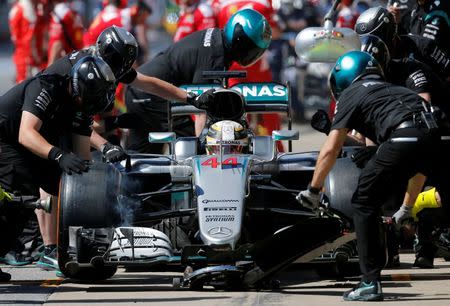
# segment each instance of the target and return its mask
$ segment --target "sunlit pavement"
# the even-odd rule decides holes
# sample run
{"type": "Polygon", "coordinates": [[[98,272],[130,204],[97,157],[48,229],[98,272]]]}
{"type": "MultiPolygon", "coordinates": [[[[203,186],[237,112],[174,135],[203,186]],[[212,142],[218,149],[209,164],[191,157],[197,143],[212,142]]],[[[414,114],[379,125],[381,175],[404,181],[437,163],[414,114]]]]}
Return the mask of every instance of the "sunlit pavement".
{"type": "MultiPolygon", "coordinates": [[[[126,272],[122,269],[111,279],[93,284],[84,284],[58,278],[51,272],[43,272],[31,266],[27,266],[22,268],[4,269],[13,275],[12,283],[0,285],[0,304],[31,305],[50,304],[59,305],[103,305],[107,304],[122,305],[130,305],[138,303],[148,304],[181,305],[325,305],[354,305],[354,302],[343,302],[341,298],[343,292],[353,287],[358,281],[357,277],[337,280],[333,279],[321,280],[311,268],[301,270],[298,266],[282,273],[277,277],[281,283],[280,290],[246,291],[236,291],[232,292],[214,291],[207,287],[202,291],[190,291],[186,289],[173,289],[172,284],[173,277],[179,277],[182,273],[172,272],[126,272]]],[[[383,286],[385,297],[385,302],[393,302],[405,305],[450,305],[450,291],[449,287],[450,273],[450,264],[439,257],[435,262],[435,269],[424,270],[411,268],[414,259],[412,254],[401,254],[402,265],[399,269],[383,271],[383,286]]]]}

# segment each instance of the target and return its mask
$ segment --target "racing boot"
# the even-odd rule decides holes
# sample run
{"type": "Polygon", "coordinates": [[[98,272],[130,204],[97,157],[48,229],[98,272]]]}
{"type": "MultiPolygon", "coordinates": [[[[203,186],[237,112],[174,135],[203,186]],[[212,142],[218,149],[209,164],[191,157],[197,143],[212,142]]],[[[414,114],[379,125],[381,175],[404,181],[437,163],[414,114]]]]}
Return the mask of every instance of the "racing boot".
{"type": "Polygon", "coordinates": [[[417,267],[423,269],[429,269],[434,268],[434,256],[437,250],[437,247],[432,243],[428,241],[427,242],[423,242],[419,240],[416,240],[416,242],[414,246],[414,249],[416,253],[416,258],[413,267],[417,267]]]}
{"type": "Polygon", "coordinates": [[[27,265],[32,263],[32,261],[31,257],[27,257],[21,254],[14,251],[10,251],[2,257],[0,257],[0,262],[2,262],[8,265],[15,266],[22,266],[27,265]]]}
{"type": "Polygon", "coordinates": [[[417,256],[419,257],[416,257],[413,267],[417,267],[423,269],[430,269],[434,268],[434,259],[429,257],[421,256],[417,256]]]}
{"type": "Polygon", "coordinates": [[[346,301],[383,301],[384,298],[380,281],[374,281],[367,282],[361,282],[354,288],[344,293],[343,298],[346,301]]]}
{"type": "Polygon", "coordinates": [[[7,282],[11,279],[11,275],[8,273],[3,272],[0,268],[0,282],[7,282]]]}
{"type": "Polygon", "coordinates": [[[41,255],[39,259],[36,263],[36,266],[44,270],[57,270],[59,269],[57,257],[57,249],[56,245],[45,246],[44,252],[41,255]]]}

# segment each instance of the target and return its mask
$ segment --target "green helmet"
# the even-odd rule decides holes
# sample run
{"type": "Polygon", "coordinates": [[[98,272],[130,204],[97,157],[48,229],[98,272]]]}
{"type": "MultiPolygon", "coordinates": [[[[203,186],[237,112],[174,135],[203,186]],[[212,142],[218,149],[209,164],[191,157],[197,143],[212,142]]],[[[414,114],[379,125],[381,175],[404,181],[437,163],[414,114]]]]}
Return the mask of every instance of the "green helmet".
{"type": "Polygon", "coordinates": [[[268,22],[264,16],[258,12],[252,9],[242,9],[230,17],[224,28],[224,41],[225,47],[229,53],[229,57],[243,66],[247,66],[252,64],[258,60],[269,46],[271,41],[271,28],[268,22]]]}
{"type": "Polygon", "coordinates": [[[341,93],[354,82],[365,76],[372,75],[376,78],[380,78],[384,79],[383,71],[376,59],[368,53],[360,51],[350,51],[340,57],[331,71],[329,77],[329,87],[334,98],[338,99],[341,93]]]}

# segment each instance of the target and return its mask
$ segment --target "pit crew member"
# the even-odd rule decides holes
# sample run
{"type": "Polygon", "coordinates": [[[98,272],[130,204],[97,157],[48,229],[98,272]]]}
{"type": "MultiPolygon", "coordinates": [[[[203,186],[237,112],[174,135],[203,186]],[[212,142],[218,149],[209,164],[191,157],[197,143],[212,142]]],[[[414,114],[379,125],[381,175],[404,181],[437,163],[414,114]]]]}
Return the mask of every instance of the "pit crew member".
{"type": "MultiPolygon", "coordinates": [[[[271,27],[264,16],[252,9],[244,9],[232,16],[223,31],[217,28],[211,28],[194,33],[177,42],[148,62],[137,69],[141,74],[158,78],[178,86],[184,84],[208,84],[212,82],[202,76],[203,72],[213,70],[220,71],[227,70],[234,60],[244,66],[250,65],[260,58],[271,42],[271,27]],[[245,26],[249,21],[253,27],[245,26]]],[[[157,101],[155,97],[142,92],[131,86],[126,92],[126,103],[128,112],[139,117],[139,122],[143,123],[142,127],[130,130],[130,143],[128,148],[142,152],[160,152],[161,146],[156,146],[148,143],[148,132],[167,130],[167,103],[148,103],[152,101],[157,101]],[[154,107],[159,104],[158,109],[154,107]]],[[[190,117],[184,117],[174,121],[174,131],[181,135],[194,135],[190,117]]],[[[199,135],[205,123],[196,120],[196,134],[199,135]]]]}
{"type": "MultiPolygon", "coordinates": [[[[380,274],[385,262],[385,253],[379,229],[380,215],[380,207],[392,194],[392,187],[406,182],[417,173],[429,174],[431,170],[437,174],[443,173],[439,180],[440,185],[448,184],[445,172],[449,170],[445,163],[444,152],[448,151],[441,144],[440,137],[423,99],[408,89],[384,82],[383,72],[376,60],[370,54],[359,51],[352,51],[345,54],[338,59],[330,74],[329,81],[332,94],[337,100],[336,110],[330,133],[319,154],[313,177],[308,189],[299,193],[297,198],[303,206],[315,209],[319,207],[320,192],[326,176],[334,165],[349,130],[355,129],[374,141],[380,147],[362,170],[355,193],[352,198],[352,204],[355,212],[353,217],[357,240],[362,280],[356,287],[344,294],[344,300],[355,301],[363,301],[384,300],[380,280],[380,274]]],[[[441,195],[444,202],[448,197],[448,186],[444,187],[445,195],[441,195]]]]}
{"type": "Polygon", "coordinates": [[[441,72],[444,78],[448,79],[450,76],[450,43],[448,39],[450,32],[450,5],[448,1],[417,0],[417,4],[416,9],[412,12],[411,17],[410,32],[416,48],[416,52],[419,59],[424,61],[431,66],[441,72]]]}
{"type": "MultiPolygon", "coordinates": [[[[361,50],[369,53],[374,56],[381,65],[386,76],[386,80],[397,85],[407,87],[419,95],[441,112],[448,118],[449,112],[449,104],[446,100],[450,95],[450,91],[445,81],[443,80],[426,65],[416,60],[409,58],[391,60],[387,46],[377,37],[369,34],[361,37],[362,43],[361,50]]],[[[417,174],[410,182],[401,207],[393,216],[398,224],[410,218],[413,207],[417,197],[424,185],[426,177],[421,174],[417,174]]],[[[431,240],[425,237],[431,237],[431,235],[425,235],[427,232],[421,229],[418,231],[423,238],[418,240],[418,246],[414,266],[422,268],[432,268],[435,249],[431,240]]]]}
{"type": "MultiPolygon", "coordinates": [[[[274,38],[278,38],[280,35],[276,19],[276,15],[271,0],[263,0],[259,1],[255,0],[215,0],[212,5],[216,13],[217,25],[219,28],[223,29],[231,16],[240,10],[250,8],[264,15],[271,27],[274,38]]],[[[272,74],[266,53],[260,59],[251,65],[244,66],[235,61],[230,67],[230,70],[243,70],[247,71],[247,78],[230,79],[229,85],[232,86],[235,84],[243,82],[272,82],[272,74]]],[[[280,114],[261,114],[256,116],[256,120],[251,119],[251,121],[255,121],[256,125],[255,132],[259,135],[270,135],[273,130],[280,129],[280,114]]],[[[280,152],[284,151],[282,143],[278,141],[277,145],[280,152]]]]}
{"type": "MultiPolygon", "coordinates": [[[[102,59],[89,56],[80,60],[72,69],[69,78],[53,74],[40,75],[26,80],[15,86],[0,98],[0,172],[0,183],[7,192],[19,192],[23,195],[39,195],[39,188],[52,195],[57,195],[61,172],[78,173],[89,170],[85,160],[90,160],[90,148],[89,139],[91,132],[91,116],[106,109],[114,101],[115,77],[109,66],[102,59]],[[72,151],[64,141],[70,134],[72,151]]],[[[3,235],[0,245],[0,256],[8,251],[14,238],[20,233],[31,212],[27,210],[6,205],[1,210],[3,235]]],[[[46,252],[56,252],[56,248],[46,242],[46,252]]]]}
{"type": "MultiPolygon", "coordinates": [[[[154,77],[145,76],[135,71],[132,67],[137,55],[138,49],[136,41],[131,33],[122,28],[111,26],[103,31],[98,38],[95,46],[77,51],[60,58],[47,68],[43,73],[48,74],[57,74],[64,77],[69,77],[74,65],[79,61],[88,56],[97,55],[101,57],[111,68],[116,78],[116,82],[120,82],[131,84],[137,88],[162,97],[169,100],[174,100],[182,102],[187,102],[199,108],[206,108],[211,98],[207,95],[202,95],[198,97],[194,95],[187,95],[185,91],[154,77]]],[[[93,131],[90,137],[90,142],[93,147],[100,148],[106,161],[115,162],[126,158],[126,153],[120,146],[111,144],[97,133],[93,131]]],[[[56,244],[56,214],[50,215],[40,210],[37,214],[40,220],[42,237],[46,240],[48,245],[52,245],[56,244]]],[[[107,122],[108,125],[115,127],[118,125],[129,124],[124,121],[137,121],[133,118],[124,119],[119,117],[110,117],[107,122]]],[[[44,262],[38,266],[45,268],[56,268],[56,258],[47,255],[44,259],[37,262],[44,262]]]]}
{"type": "MultiPolygon", "coordinates": [[[[355,30],[359,35],[369,34],[376,35],[384,41],[392,52],[391,55],[394,58],[403,58],[411,55],[418,60],[427,64],[444,79],[448,78],[450,69],[450,54],[445,44],[441,44],[439,39],[431,39],[430,34],[422,33],[410,26],[409,35],[397,36],[397,26],[394,17],[386,8],[380,7],[375,7],[367,10],[361,14],[356,23],[355,30]]],[[[448,37],[436,30],[436,34],[441,33],[439,37],[448,37]]],[[[433,27],[431,24],[428,28],[433,27]]]]}

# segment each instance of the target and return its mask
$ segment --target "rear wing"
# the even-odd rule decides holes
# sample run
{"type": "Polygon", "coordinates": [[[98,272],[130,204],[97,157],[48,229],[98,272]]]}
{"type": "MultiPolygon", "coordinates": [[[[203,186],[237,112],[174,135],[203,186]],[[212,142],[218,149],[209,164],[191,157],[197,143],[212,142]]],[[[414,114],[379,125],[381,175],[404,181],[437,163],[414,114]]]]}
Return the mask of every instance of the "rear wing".
{"type": "MultiPolygon", "coordinates": [[[[239,92],[244,96],[245,102],[245,113],[285,113],[290,119],[291,115],[291,109],[290,88],[289,83],[284,84],[280,83],[273,82],[269,83],[240,83],[228,88],[239,92]]],[[[204,111],[198,109],[193,106],[178,102],[171,102],[171,116],[175,116],[195,114],[204,113],[204,111]]],[[[215,89],[224,88],[219,85],[213,84],[206,84],[202,85],[183,85],[179,88],[199,94],[213,88],[215,89]]]]}
{"type": "MultiPolygon", "coordinates": [[[[245,113],[282,113],[287,115],[288,121],[288,129],[292,130],[292,110],[290,90],[290,86],[288,82],[284,84],[275,82],[264,83],[256,82],[254,83],[240,83],[228,88],[239,92],[244,96],[245,102],[245,113]]],[[[175,102],[171,102],[168,119],[169,119],[169,126],[172,127],[171,120],[173,116],[200,114],[205,112],[185,103],[175,102]]],[[[217,84],[202,84],[197,85],[183,85],[180,87],[186,91],[200,94],[212,88],[216,89],[223,88],[223,87],[217,84]]],[[[289,145],[289,151],[292,151],[292,144],[290,140],[289,145]]]]}

